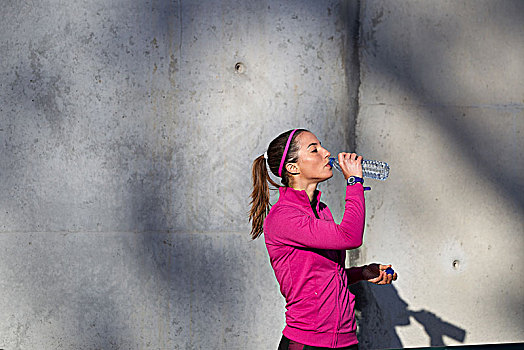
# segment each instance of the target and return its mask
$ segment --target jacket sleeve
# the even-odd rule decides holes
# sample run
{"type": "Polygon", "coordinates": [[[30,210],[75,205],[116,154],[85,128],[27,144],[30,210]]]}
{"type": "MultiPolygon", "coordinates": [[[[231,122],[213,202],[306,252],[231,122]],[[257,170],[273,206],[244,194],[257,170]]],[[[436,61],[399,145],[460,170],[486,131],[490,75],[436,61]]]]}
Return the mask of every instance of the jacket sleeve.
{"type": "Polygon", "coordinates": [[[340,224],[330,221],[315,218],[294,207],[284,205],[276,208],[274,214],[267,217],[266,227],[271,240],[277,243],[299,247],[307,248],[341,250],[352,249],[359,247],[362,244],[363,238],[365,215],[365,203],[362,185],[359,183],[353,186],[347,186],[346,191],[344,215],[340,224]]]}

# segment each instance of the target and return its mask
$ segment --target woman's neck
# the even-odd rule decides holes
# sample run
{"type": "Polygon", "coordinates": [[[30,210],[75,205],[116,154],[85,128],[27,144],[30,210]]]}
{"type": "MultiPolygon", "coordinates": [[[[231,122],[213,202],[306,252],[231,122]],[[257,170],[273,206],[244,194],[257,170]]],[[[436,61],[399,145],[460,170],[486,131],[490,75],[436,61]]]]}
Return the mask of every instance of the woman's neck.
{"type": "Polygon", "coordinates": [[[301,191],[299,190],[304,190],[308,196],[310,202],[313,200],[318,183],[310,183],[308,184],[293,184],[291,187],[296,190],[301,191]]]}

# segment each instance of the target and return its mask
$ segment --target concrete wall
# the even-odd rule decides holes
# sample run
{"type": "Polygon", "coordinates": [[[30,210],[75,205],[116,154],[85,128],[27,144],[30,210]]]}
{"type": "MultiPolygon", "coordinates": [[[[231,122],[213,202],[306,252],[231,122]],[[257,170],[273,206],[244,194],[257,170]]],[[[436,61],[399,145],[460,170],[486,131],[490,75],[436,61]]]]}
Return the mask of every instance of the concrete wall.
{"type": "MultiPolygon", "coordinates": [[[[54,1],[31,2],[19,1],[3,3],[0,25],[0,177],[0,311],[0,349],[243,349],[268,349],[277,347],[284,321],[284,305],[262,241],[250,242],[247,217],[251,188],[250,169],[252,160],[265,151],[270,140],[281,132],[296,126],[311,128],[330,147],[339,151],[351,147],[358,85],[356,54],[357,4],[334,1],[54,1]],[[245,66],[241,73],[234,68],[239,61],[245,66]]],[[[341,180],[322,186],[339,218],[341,213],[341,180]]]]}
{"type": "MultiPolygon", "coordinates": [[[[391,179],[371,184],[365,246],[351,255],[350,263],[380,261],[393,263],[401,276],[395,286],[378,288],[357,283],[360,335],[363,348],[513,341],[522,341],[523,301],[521,274],[523,222],[522,128],[523,124],[522,3],[518,1],[473,2],[385,1],[76,1],[62,2],[47,0],[34,3],[21,1],[4,3],[0,23],[0,298],[0,349],[209,349],[275,349],[284,323],[284,306],[262,240],[250,242],[248,216],[251,162],[279,132],[298,126],[310,128],[332,152],[357,148],[360,153],[391,162],[391,179]],[[237,63],[243,62],[243,72],[234,69],[237,63]]],[[[321,187],[337,220],[342,215],[341,178],[336,176],[321,187]]]]}
{"type": "Polygon", "coordinates": [[[364,261],[385,261],[393,263],[401,276],[393,287],[364,289],[373,293],[362,296],[361,304],[366,344],[371,347],[387,347],[514,342],[524,341],[524,285],[521,267],[524,263],[524,139],[522,134],[524,123],[524,1],[363,1],[361,9],[362,22],[360,47],[361,73],[357,127],[357,147],[360,153],[389,161],[392,175],[384,184],[377,184],[367,198],[368,220],[365,243],[360,255],[364,261]]]}

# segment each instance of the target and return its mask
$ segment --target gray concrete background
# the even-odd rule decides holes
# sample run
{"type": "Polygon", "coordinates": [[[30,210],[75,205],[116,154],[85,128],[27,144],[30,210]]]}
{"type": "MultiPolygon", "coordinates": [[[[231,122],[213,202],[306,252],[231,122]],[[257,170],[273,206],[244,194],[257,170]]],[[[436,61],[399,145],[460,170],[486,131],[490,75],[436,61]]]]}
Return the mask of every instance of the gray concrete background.
{"type": "MultiPolygon", "coordinates": [[[[284,305],[262,241],[250,242],[248,217],[251,161],[264,151],[271,139],[286,129],[298,126],[310,128],[332,148],[348,149],[358,84],[348,67],[357,56],[348,33],[359,28],[351,18],[358,14],[356,5],[313,1],[192,1],[108,1],[68,2],[47,1],[4,3],[0,25],[1,67],[0,186],[1,292],[0,349],[238,349],[247,346],[258,350],[277,347],[284,321],[284,305]],[[240,75],[234,68],[238,61],[246,66],[240,75]]],[[[342,202],[334,196],[344,188],[339,181],[322,186],[326,194],[332,194],[334,212],[340,217],[342,202]]]]}
{"type": "MultiPolygon", "coordinates": [[[[396,285],[382,288],[361,284],[353,286],[358,295],[360,337],[363,348],[494,342],[523,341],[524,297],[521,277],[523,224],[523,104],[524,10],[521,1],[241,1],[43,1],[3,2],[0,26],[0,235],[0,349],[241,349],[247,343],[254,349],[275,349],[284,323],[284,306],[262,240],[250,242],[248,221],[251,163],[277,134],[292,127],[308,127],[334,152],[350,149],[391,162],[391,179],[370,184],[365,247],[352,253],[348,263],[392,262],[401,276],[396,285]],[[234,70],[237,61],[245,65],[242,74],[234,70]]],[[[341,215],[343,185],[336,176],[320,188],[338,220],[341,215]]]]}
{"type": "Polygon", "coordinates": [[[433,346],[524,341],[524,284],[522,280],[524,223],[524,139],[522,135],[524,117],[524,1],[363,1],[361,6],[362,34],[360,44],[361,79],[356,137],[359,152],[388,160],[392,168],[390,179],[367,197],[368,216],[366,238],[361,254],[363,261],[385,261],[393,263],[401,276],[393,287],[369,289],[362,312],[367,325],[365,340],[369,347],[433,346]]]}

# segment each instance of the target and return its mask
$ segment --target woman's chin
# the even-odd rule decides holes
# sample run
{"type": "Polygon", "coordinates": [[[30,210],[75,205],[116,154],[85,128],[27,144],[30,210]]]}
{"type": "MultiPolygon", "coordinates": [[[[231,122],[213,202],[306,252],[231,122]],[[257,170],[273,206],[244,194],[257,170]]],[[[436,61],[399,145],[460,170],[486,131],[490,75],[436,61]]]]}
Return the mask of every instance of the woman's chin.
{"type": "Polygon", "coordinates": [[[325,181],[333,177],[333,172],[329,172],[329,173],[325,175],[326,176],[322,178],[321,182],[324,181],[325,181]]]}

